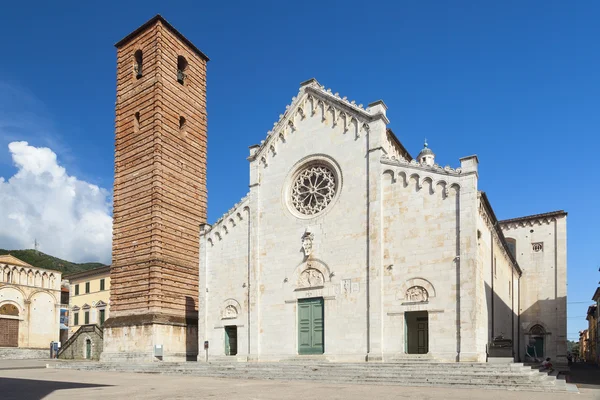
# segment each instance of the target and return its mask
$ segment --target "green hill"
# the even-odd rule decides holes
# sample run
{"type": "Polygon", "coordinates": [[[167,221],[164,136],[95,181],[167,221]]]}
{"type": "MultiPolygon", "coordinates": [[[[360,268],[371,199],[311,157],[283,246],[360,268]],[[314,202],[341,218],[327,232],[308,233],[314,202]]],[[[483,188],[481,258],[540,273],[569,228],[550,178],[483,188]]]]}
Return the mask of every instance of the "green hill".
{"type": "Polygon", "coordinates": [[[100,267],[105,265],[101,263],[75,263],[60,259],[32,249],[22,250],[10,250],[0,249],[0,255],[5,255],[9,254],[35,267],[43,268],[60,271],[63,273],[73,273],[100,267]]]}

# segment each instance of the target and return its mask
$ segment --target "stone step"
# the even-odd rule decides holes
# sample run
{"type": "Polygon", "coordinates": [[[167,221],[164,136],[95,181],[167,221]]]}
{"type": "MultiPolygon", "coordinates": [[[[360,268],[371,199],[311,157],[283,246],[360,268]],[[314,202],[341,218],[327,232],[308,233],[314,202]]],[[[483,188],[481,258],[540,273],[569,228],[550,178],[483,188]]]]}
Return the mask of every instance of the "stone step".
{"type": "MultiPolygon", "coordinates": [[[[230,379],[232,378],[258,380],[292,380],[315,381],[325,381],[329,383],[379,384],[406,386],[440,386],[463,387],[478,387],[502,389],[517,390],[552,391],[562,391],[550,382],[544,383],[502,379],[495,380],[485,379],[471,379],[467,378],[461,379],[426,378],[406,377],[394,379],[366,376],[368,377],[354,376],[345,377],[339,376],[323,376],[319,375],[309,376],[296,376],[292,377],[284,374],[280,376],[274,375],[251,374],[245,375],[226,375],[215,373],[199,375],[206,377],[230,379]]],[[[156,370],[149,373],[158,373],[156,370]]]]}
{"type": "MultiPolygon", "coordinates": [[[[457,374],[461,375],[468,374],[514,375],[527,376],[547,376],[531,369],[527,370],[503,369],[489,369],[482,367],[471,368],[467,369],[445,368],[437,369],[412,367],[414,368],[378,367],[338,366],[303,366],[295,367],[276,365],[218,365],[196,364],[191,363],[188,365],[180,365],[158,364],[152,365],[148,367],[158,370],[194,370],[198,371],[207,370],[230,371],[234,372],[239,371],[285,371],[289,373],[301,373],[313,371],[319,371],[322,373],[354,372],[359,373],[396,374],[400,374],[404,375],[413,373],[416,374],[457,374]]],[[[135,364],[129,365],[94,364],[89,366],[90,368],[123,369],[132,369],[141,368],[135,364]]],[[[83,364],[80,368],[87,368],[83,364]]]]}
{"type": "Polygon", "coordinates": [[[344,383],[413,386],[477,387],[516,390],[543,391],[566,391],[566,382],[549,375],[519,364],[506,364],[502,366],[479,363],[467,364],[432,363],[426,365],[419,363],[410,364],[380,363],[258,363],[219,362],[213,363],[166,363],[132,364],[85,362],[53,363],[52,368],[70,368],[86,370],[135,372],[139,373],[188,375],[230,379],[248,379],[320,381],[331,383],[344,383]]]}
{"type": "MultiPolygon", "coordinates": [[[[401,369],[454,369],[458,370],[471,369],[483,369],[497,371],[507,370],[528,371],[534,371],[530,367],[526,367],[518,364],[495,364],[475,363],[471,364],[445,363],[411,364],[393,363],[293,363],[289,364],[256,362],[252,363],[238,362],[211,362],[207,363],[201,362],[196,363],[192,362],[186,363],[156,363],[152,365],[162,365],[166,368],[185,366],[190,368],[195,366],[199,368],[206,365],[213,366],[226,366],[232,368],[260,368],[266,366],[270,366],[289,369],[294,368],[308,368],[312,367],[321,368],[352,368],[354,367],[364,369],[388,369],[392,368],[401,369]]],[[[122,365],[117,362],[116,365],[122,365]]],[[[109,365],[110,363],[102,363],[109,365]]]]}
{"type": "Polygon", "coordinates": [[[547,376],[531,369],[527,370],[503,369],[479,367],[466,369],[447,368],[437,369],[431,369],[414,367],[410,368],[382,367],[349,365],[301,366],[287,366],[272,364],[248,364],[214,365],[198,363],[178,364],[174,365],[164,364],[139,365],[134,364],[126,365],[101,363],[83,364],[78,367],[84,369],[88,367],[92,369],[109,369],[120,370],[124,369],[133,370],[142,368],[160,371],[167,370],[184,371],[182,370],[199,371],[210,370],[235,373],[242,371],[260,371],[264,372],[281,371],[288,373],[309,373],[314,370],[323,373],[332,374],[344,372],[348,373],[353,372],[359,374],[387,374],[396,375],[421,374],[434,375],[438,374],[449,375],[499,375],[508,376],[512,375],[525,376],[547,376]]]}
{"type": "Polygon", "coordinates": [[[313,374],[291,375],[284,372],[272,371],[241,371],[228,372],[213,370],[202,371],[187,369],[160,370],[155,368],[131,369],[125,369],[125,370],[143,373],[160,374],[179,374],[226,378],[264,379],[299,380],[324,380],[331,381],[335,380],[344,381],[369,381],[412,382],[429,381],[446,382],[481,383],[490,384],[494,383],[511,384],[533,384],[552,385],[552,380],[536,380],[529,379],[519,376],[496,376],[492,375],[484,376],[442,375],[426,377],[422,375],[405,375],[401,376],[385,374],[385,375],[352,373],[346,374],[313,374]]]}

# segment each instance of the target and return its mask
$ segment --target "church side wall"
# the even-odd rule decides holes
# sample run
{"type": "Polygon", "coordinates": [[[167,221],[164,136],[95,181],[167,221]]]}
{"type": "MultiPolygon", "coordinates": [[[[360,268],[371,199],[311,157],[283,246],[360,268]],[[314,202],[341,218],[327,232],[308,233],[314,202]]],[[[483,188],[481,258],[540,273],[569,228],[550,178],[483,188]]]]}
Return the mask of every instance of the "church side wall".
{"type": "Polygon", "coordinates": [[[513,348],[516,354],[517,346],[517,337],[515,333],[518,313],[517,304],[514,297],[518,286],[518,274],[514,269],[508,256],[501,247],[500,239],[492,228],[490,219],[480,205],[480,212],[478,218],[478,263],[482,266],[483,274],[483,284],[485,288],[485,301],[481,303],[483,310],[482,317],[487,325],[487,336],[484,344],[489,344],[494,337],[501,335],[505,338],[513,340],[513,348]]]}
{"type": "Polygon", "coordinates": [[[201,246],[205,253],[200,262],[200,275],[201,288],[205,292],[200,294],[199,327],[199,359],[204,359],[205,355],[203,348],[204,341],[209,341],[209,359],[225,356],[225,326],[233,326],[237,327],[237,356],[247,355],[248,351],[247,341],[248,317],[248,226],[250,220],[248,209],[245,204],[238,207],[219,222],[212,227],[209,235],[203,236],[201,246]]]}
{"type": "Polygon", "coordinates": [[[384,354],[390,355],[407,351],[405,344],[405,312],[427,310],[428,314],[429,330],[429,351],[435,358],[455,361],[457,353],[457,270],[455,262],[457,254],[459,202],[457,185],[452,185],[448,178],[429,174],[425,171],[393,168],[384,172],[383,196],[384,200],[383,222],[384,238],[384,272],[383,293],[384,354]],[[407,291],[416,286],[427,290],[428,301],[413,301],[407,291]]]}
{"type": "Polygon", "coordinates": [[[544,356],[560,362],[566,362],[567,316],[566,309],[566,278],[567,274],[566,233],[566,214],[549,219],[535,219],[502,225],[504,236],[515,240],[517,260],[524,273],[521,278],[520,301],[521,319],[520,317],[521,336],[520,357],[524,360],[525,352],[525,346],[535,339],[529,332],[536,324],[544,329],[544,356]]]}

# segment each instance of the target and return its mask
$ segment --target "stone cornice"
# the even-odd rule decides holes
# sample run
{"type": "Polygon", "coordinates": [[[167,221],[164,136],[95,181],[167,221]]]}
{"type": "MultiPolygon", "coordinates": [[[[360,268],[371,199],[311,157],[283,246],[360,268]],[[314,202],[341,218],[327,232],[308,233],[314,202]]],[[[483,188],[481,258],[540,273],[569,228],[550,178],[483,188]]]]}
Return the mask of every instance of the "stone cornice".
{"type": "Polygon", "coordinates": [[[108,265],[87,270],[63,276],[63,279],[70,281],[81,279],[94,277],[103,275],[110,276],[110,265],[108,265]]]}
{"type": "Polygon", "coordinates": [[[454,169],[449,166],[442,167],[436,164],[433,166],[428,166],[430,165],[420,163],[415,160],[407,161],[404,159],[398,159],[394,157],[389,157],[385,155],[381,157],[381,164],[400,166],[407,167],[419,170],[453,176],[465,175],[469,174],[463,174],[462,169],[459,167],[454,169]]]}
{"type": "Polygon", "coordinates": [[[538,214],[522,217],[515,218],[504,220],[498,221],[503,230],[509,230],[513,228],[526,227],[530,227],[536,225],[549,224],[559,218],[568,216],[566,211],[560,210],[561,211],[547,212],[549,213],[538,214]]]}

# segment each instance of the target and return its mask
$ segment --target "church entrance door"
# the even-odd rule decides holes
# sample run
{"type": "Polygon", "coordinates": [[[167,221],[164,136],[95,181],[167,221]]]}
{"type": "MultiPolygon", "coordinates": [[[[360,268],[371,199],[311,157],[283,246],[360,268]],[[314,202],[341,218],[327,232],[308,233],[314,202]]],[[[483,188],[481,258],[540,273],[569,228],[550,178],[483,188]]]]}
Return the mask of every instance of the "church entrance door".
{"type": "Polygon", "coordinates": [[[298,354],[324,354],[324,321],[323,298],[312,298],[310,299],[302,299],[298,300],[298,354]]]}
{"type": "Polygon", "coordinates": [[[19,334],[18,332],[19,324],[19,320],[13,319],[0,319],[0,347],[18,347],[18,338],[19,334]]]}
{"type": "Polygon", "coordinates": [[[543,358],[544,356],[544,338],[542,337],[535,337],[534,340],[535,355],[539,358],[543,358]]]}
{"type": "Polygon", "coordinates": [[[427,311],[419,311],[415,312],[405,312],[405,338],[406,336],[405,349],[406,353],[411,354],[427,354],[429,350],[428,345],[429,340],[428,319],[428,315],[427,311]]]}
{"type": "Polygon", "coordinates": [[[225,355],[231,355],[229,356],[237,355],[237,326],[225,326],[225,355]]]}

